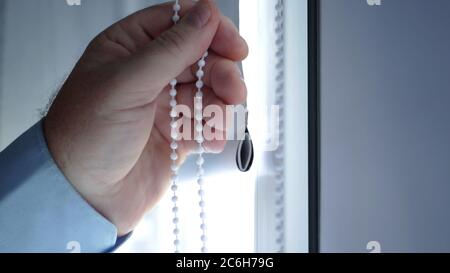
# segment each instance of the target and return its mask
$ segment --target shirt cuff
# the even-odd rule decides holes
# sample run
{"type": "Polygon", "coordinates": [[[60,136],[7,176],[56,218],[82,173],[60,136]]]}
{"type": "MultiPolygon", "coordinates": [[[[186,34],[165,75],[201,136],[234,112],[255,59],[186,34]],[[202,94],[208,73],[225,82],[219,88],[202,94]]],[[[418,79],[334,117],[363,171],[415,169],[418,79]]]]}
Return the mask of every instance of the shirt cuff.
{"type": "Polygon", "coordinates": [[[48,149],[43,133],[42,120],[20,137],[0,154],[0,252],[74,252],[91,253],[106,252],[114,249],[117,239],[117,228],[101,215],[85,201],[57,167],[48,149]]]}

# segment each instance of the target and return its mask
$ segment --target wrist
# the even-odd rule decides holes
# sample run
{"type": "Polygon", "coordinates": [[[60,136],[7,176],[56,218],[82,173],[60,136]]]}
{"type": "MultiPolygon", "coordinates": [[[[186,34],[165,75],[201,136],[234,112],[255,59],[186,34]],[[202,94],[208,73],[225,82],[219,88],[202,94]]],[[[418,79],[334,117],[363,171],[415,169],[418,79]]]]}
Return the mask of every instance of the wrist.
{"type": "Polygon", "coordinates": [[[104,184],[96,182],[94,179],[90,178],[87,171],[82,169],[79,164],[74,161],[70,151],[72,146],[67,140],[71,138],[65,134],[60,122],[56,121],[50,113],[43,121],[42,127],[43,133],[49,152],[58,168],[67,180],[78,193],[91,207],[117,227],[119,236],[125,235],[132,230],[122,227],[127,226],[121,223],[120,217],[114,215],[114,211],[109,208],[109,204],[118,190],[118,185],[112,184],[104,184]]]}

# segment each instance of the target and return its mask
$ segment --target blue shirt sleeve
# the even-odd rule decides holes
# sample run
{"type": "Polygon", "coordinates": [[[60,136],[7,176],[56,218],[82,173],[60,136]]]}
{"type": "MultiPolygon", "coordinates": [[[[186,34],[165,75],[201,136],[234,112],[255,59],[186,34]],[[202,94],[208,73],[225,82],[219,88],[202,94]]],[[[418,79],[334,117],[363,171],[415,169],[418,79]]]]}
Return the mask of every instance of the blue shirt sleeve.
{"type": "Polygon", "coordinates": [[[20,137],[0,154],[0,252],[54,252],[58,253],[71,252],[93,253],[113,251],[124,239],[117,240],[117,228],[101,215],[85,201],[66,179],[55,163],[48,149],[43,133],[42,122],[39,122],[20,137]]]}

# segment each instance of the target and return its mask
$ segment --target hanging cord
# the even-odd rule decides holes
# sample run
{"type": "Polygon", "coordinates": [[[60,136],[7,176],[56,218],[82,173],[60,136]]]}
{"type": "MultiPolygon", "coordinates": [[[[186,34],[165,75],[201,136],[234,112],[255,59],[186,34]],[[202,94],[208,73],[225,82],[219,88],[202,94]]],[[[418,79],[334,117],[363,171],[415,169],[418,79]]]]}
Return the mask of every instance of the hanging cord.
{"type": "Polygon", "coordinates": [[[285,250],[285,166],[284,128],[285,114],[284,108],[285,106],[285,75],[284,71],[285,57],[285,42],[284,38],[285,32],[285,0],[277,0],[275,8],[276,14],[275,21],[276,27],[275,31],[276,35],[276,39],[275,43],[276,47],[276,65],[275,69],[276,73],[275,81],[276,83],[276,104],[280,106],[280,129],[279,133],[280,143],[275,153],[275,170],[276,174],[275,185],[275,203],[276,211],[275,218],[276,238],[275,236],[276,251],[282,254],[285,250]]]}
{"type": "MultiPolygon", "coordinates": [[[[206,220],[204,194],[204,171],[203,166],[205,161],[204,156],[205,151],[204,147],[203,102],[203,94],[202,90],[204,86],[203,78],[205,74],[204,69],[206,65],[206,58],[209,56],[207,51],[198,62],[198,69],[196,73],[197,80],[196,85],[197,91],[194,98],[195,102],[195,139],[198,144],[196,166],[197,164],[197,182],[199,186],[198,193],[199,197],[200,216],[201,222],[200,226],[201,232],[200,240],[202,245],[201,250],[202,254],[207,252],[206,243],[207,239],[206,234],[206,220]]],[[[170,103],[171,109],[170,113],[171,123],[171,135],[172,141],[170,147],[172,151],[170,158],[172,162],[171,168],[172,174],[171,180],[172,184],[171,189],[173,193],[172,200],[173,206],[172,210],[173,214],[173,220],[174,228],[173,232],[175,237],[174,242],[175,253],[179,253],[179,247],[180,243],[179,236],[180,232],[179,225],[179,219],[178,215],[179,209],[177,204],[179,199],[177,195],[179,178],[177,160],[180,158],[177,152],[179,135],[178,129],[179,125],[176,119],[178,115],[176,108],[178,104],[176,99],[177,93],[176,86],[178,81],[175,79],[170,82],[171,89],[170,94],[171,99],[170,103]]],[[[173,13],[172,20],[175,24],[179,23],[181,6],[178,0],[176,0],[173,6],[173,13]]]]}
{"type": "Polygon", "coordinates": [[[207,252],[206,243],[207,239],[206,234],[206,217],[205,212],[204,189],[204,171],[203,166],[205,161],[203,155],[205,151],[203,144],[204,142],[204,137],[203,132],[204,128],[203,123],[203,95],[202,89],[204,86],[203,78],[204,76],[204,68],[206,64],[206,59],[208,56],[208,52],[206,52],[198,63],[198,71],[196,72],[197,80],[196,84],[197,92],[195,96],[195,123],[196,137],[196,141],[198,145],[196,165],[197,165],[197,181],[199,188],[198,193],[199,197],[200,217],[201,222],[200,227],[201,231],[201,235],[200,239],[202,244],[201,250],[202,254],[207,252]]]}
{"type": "MultiPolygon", "coordinates": [[[[173,244],[174,244],[175,253],[179,253],[179,247],[180,243],[179,236],[180,232],[178,224],[179,224],[179,219],[178,215],[179,209],[177,204],[178,202],[177,189],[178,191],[178,168],[177,161],[179,157],[177,152],[178,146],[177,140],[179,139],[178,131],[177,130],[178,126],[176,118],[179,116],[176,109],[177,105],[177,99],[176,101],[177,92],[176,88],[177,82],[176,78],[170,82],[171,89],[170,94],[171,99],[170,104],[171,109],[170,113],[171,123],[171,135],[172,141],[170,147],[172,151],[170,158],[172,162],[171,168],[172,174],[171,180],[172,184],[171,189],[173,193],[172,200],[173,206],[172,210],[173,214],[173,220],[174,228],[173,233],[175,237],[173,244]]],[[[179,13],[181,9],[181,7],[178,0],[176,0],[173,6],[174,15],[173,15],[172,20],[176,25],[180,19],[179,13]]]]}

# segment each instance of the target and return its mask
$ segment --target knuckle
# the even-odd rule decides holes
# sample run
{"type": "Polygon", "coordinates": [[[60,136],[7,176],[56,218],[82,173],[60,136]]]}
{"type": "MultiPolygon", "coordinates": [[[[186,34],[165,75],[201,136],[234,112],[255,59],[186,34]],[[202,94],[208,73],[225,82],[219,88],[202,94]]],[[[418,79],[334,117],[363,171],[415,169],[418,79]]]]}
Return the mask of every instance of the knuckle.
{"type": "Polygon", "coordinates": [[[155,41],[161,48],[162,49],[168,51],[170,55],[178,56],[182,54],[183,52],[183,46],[185,39],[183,33],[176,28],[173,28],[159,36],[155,41]]]}

